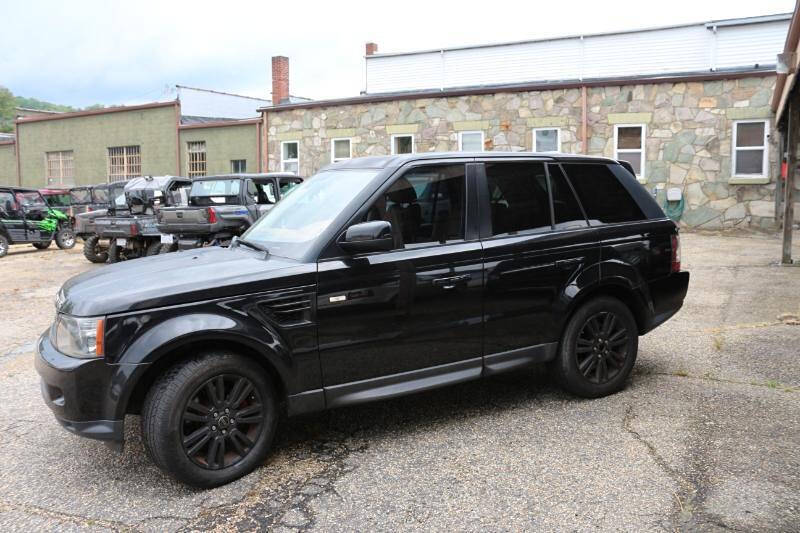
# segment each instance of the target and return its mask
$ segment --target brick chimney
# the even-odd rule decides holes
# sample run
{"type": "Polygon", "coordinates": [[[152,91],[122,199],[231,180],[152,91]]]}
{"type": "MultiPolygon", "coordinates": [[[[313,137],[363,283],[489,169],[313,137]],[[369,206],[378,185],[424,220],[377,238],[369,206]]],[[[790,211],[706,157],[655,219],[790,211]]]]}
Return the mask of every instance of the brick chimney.
{"type": "Polygon", "coordinates": [[[272,56],[272,104],[277,105],[288,102],[289,98],[289,59],[284,56],[272,56]]]}
{"type": "Polygon", "coordinates": [[[366,55],[368,56],[373,55],[378,52],[378,46],[376,43],[372,42],[368,42],[365,46],[366,55]]]}

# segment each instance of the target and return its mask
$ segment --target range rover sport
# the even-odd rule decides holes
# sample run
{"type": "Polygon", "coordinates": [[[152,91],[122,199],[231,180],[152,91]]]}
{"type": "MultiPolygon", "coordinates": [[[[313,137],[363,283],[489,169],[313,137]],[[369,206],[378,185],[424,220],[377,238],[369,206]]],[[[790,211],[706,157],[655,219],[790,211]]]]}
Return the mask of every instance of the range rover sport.
{"type": "Polygon", "coordinates": [[[45,400],[65,429],[121,447],[125,414],[141,414],[142,437],[153,461],[180,481],[200,487],[218,486],[248,473],[264,461],[280,418],[420,391],[544,363],[565,390],[582,397],[601,397],[623,389],[637,355],[638,339],[679,311],[687,291],[690,273],[681,270],[678,229],[629,171],[617,161],[562,154],[485,153],[421,154],[353,159],[330,165],[299,186],[227,248],[205,248],[118,264],[70,278],[58,292],[55,323],[39,338],[36,362],[45,400]]]}

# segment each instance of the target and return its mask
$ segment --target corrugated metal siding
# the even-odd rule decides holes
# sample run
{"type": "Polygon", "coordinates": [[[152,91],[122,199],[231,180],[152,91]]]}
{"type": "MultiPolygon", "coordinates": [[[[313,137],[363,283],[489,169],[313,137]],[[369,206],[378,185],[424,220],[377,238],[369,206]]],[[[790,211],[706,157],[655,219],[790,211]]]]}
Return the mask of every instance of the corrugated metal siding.
{"type": "Polygon", "coordinates": [[[545,81],[591,79],[708,71],[721,68],[750,68],[757,63],[762,66],[775,64],[775,55],[781,51],[790,20],[783,20],[719,27],[716,33],[702,24],[681,27],[615,34],[560,39],[408,54],[367,57],[367,92],[372,94],[389,92],[545,81]]]}

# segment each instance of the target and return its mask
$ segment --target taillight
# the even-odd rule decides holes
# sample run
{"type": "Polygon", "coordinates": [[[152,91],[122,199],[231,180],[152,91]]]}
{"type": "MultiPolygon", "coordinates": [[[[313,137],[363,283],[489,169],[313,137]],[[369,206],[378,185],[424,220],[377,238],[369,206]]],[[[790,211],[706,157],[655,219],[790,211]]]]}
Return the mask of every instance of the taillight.
{"type": "Polygon", "coordinates": [[[208,223],[216,223],[217,219],[216,213],[214,209],[212,207],[208,207],[207,210],[207,217],[208,223]]]}
{"type": "Polygon", "coordinates": [[[679,272],[681,269],[681,261],[680,242],[680,238],[678,233],[671,235],[671,273],[679,272]]]}
{"type": "Polygon", "coordinates": [[[130,227],[130,233],[132,236],[136,236],[138,233],[138,228],[136,224],[131,224],[130,227]]]}

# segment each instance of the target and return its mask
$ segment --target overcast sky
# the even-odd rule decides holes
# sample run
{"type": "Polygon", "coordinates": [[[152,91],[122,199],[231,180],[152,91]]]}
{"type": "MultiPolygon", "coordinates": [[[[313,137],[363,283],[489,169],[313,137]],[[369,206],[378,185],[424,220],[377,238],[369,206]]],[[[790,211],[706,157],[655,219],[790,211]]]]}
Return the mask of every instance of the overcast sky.
{"type": "Polygon", "coordinates": [[[757,2],[734,0],[623,0],[542,2],[486,1],[347,1],[207,1],[137,0],[133,2],[71,0],[5,0],[0,27],[0,83],[16,94],[74,106],[128,104],[164,99],[166,86],[180,84],[262,97],[270,97],[270,56],[283,55],[290,57],[291,94],[315,98],[345,97],[358,94],[363,88],[365,41],[378,42],[380,52],[395,52],[657,26],[787,12],[794,8],[794,0],[761,0],[757,2]]]}

